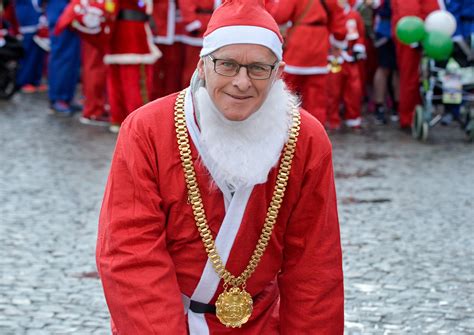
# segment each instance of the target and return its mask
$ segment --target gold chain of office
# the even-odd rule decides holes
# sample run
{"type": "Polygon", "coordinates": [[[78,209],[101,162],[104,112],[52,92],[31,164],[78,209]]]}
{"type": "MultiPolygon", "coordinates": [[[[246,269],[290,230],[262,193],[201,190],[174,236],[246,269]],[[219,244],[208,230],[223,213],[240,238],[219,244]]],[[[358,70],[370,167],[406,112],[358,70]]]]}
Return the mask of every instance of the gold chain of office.
{"type": "Polygon", "coordinates": [[[184,110],[185,89],[179,93],[175,103],[174,116],[178,146],[183,167],[189,200],[192,207],[196,224],[209,259],[219,278],[224,279],[224,292],[220,294],[216,302],[216,315],[221,322],[228,327],[239,327],[248,321],[253,309],[253,301],[249,293],[245,290],[246,282],[255,270],[259,263],[269,242],[285,192],[300,129],[300,116],[297,106],[292,109],[292,125],[280,164],[273,195],[268,209],[263,228],[255,249],[245,270],[237,277],[230,273],[225,267],[217,251],[213,237],[208,224],[193,164],[184,110]],[[231,288],[227,289],[230,284],[231,288]]]}

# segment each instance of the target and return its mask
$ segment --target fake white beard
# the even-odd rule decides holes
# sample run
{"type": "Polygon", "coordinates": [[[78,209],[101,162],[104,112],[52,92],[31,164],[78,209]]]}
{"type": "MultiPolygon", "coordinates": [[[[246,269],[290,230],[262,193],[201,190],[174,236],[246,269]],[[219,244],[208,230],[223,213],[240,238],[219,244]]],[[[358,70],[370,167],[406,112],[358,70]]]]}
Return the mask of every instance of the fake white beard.
{"type": "Polygon", "coordinates": [[[284,82],[280,79],[274,83],[265,101],[259,110],[243,121],[231,121],[227,119],[220,113],[210,97],[205,87],[198,88],[195,94],[195,102],[199,113],[201,132],[200,141],[202,161],[210,172],[215,182],[219,185],[226,185],[233,191],[245,187],[267,182],[269,170],[278,163],[283,146],[287,142],[292,121],[291,113],[293,106],[298,105],[298,99],[288,91],[284,82]]]}

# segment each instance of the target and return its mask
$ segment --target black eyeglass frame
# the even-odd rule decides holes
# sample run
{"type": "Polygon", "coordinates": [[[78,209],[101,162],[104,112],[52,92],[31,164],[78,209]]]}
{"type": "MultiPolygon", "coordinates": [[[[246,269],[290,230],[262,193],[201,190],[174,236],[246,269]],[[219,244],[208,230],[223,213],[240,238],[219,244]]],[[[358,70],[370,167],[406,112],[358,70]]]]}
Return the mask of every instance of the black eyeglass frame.
{"type": "Polygon", "coordinates": [[[208,56],[213,63],[214,72],[220,75],[227,77],[233,77],[237,76],[243,66],[247,70],[247,74],[251,79],[256,80],[266,80],[270,78],[273,72],[273,71],[279,62],[278,60],[273,64],[256,63],[246,64],[241,64],[233,60],[225,59],[219,59],[214,57],[213,55],[209,54],[208,56]],[[235,74],[231,75],[227,75],[217,72],[216,68],[217,62],[218,61],[227,61],[235,63],[238,66],[236,71],[235,74]],[[256,78],[252,77],[251,72],[248,67],[253,65],[262,65],[269,66],[271,69],[267,78],[256,78]]]}

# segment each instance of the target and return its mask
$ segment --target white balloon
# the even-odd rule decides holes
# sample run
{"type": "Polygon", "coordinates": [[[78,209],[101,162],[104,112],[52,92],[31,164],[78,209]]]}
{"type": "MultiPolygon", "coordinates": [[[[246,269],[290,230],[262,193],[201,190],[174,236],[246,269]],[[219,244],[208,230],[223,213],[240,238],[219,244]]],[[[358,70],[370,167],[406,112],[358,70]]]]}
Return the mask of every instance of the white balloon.
{"type": "Polygon", "coordinates": [[[457,27],[456,21],[454,17],[450,12],[443,10],[436,10],[429,14],[425,20],[425,28],[426,32],[430,32],[435,31],[443,33],[449,36],[452,36],[456,30],[456,25],[457,27]]]}

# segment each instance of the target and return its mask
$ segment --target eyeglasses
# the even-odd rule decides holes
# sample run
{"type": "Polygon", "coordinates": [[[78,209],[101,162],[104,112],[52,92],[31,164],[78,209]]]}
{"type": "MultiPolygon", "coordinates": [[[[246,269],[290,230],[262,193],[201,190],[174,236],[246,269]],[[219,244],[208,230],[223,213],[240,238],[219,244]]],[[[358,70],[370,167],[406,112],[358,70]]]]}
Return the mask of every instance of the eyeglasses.
{"type": "Polygon", "coordinates": [[[252,79],[259,80],[264,80],[270,78],[271,74],[273,70],[276,66],[277,62],[271,65],[270,64],[254,63],[243,65],[245,64],[240,64],[232,60],[222,59],[215,59],[212,55],[208,55],[208,56],[214,64],[214,70],[217,74],[228,77],[233,77],[237,75],[242,67],[246,68],[248,76],[252,79]]]}

